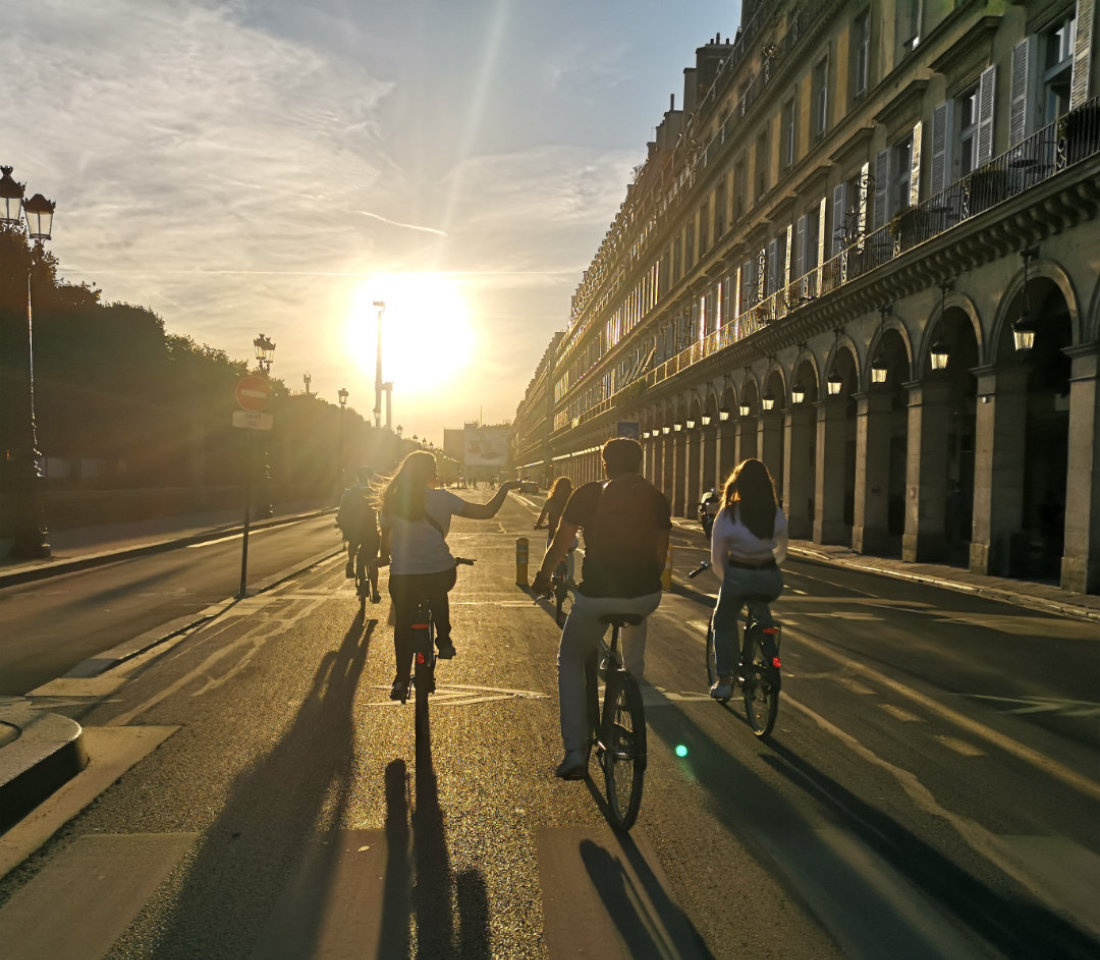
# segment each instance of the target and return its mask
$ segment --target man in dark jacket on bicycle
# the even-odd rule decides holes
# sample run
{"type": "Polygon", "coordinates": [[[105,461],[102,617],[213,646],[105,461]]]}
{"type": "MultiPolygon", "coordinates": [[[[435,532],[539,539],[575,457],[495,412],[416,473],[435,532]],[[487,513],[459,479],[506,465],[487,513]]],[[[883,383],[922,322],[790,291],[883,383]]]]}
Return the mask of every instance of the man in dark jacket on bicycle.
{"type": "Polygon", "coordinates": [[[607,614],[635,614],[643,618],[637,626],[626,626],[623,631],[624,665],[638,680],[643,676],[647,617],[658,606],[661,596],[661,579],[668,548],[671,520],[668,499],[640,474],[644,452],[637,440],[616,437],[605,444],[602,453],[607,482],[590,482],[573,491],[532,586],[537,595],[548,592],[551,574],[573,543],[579,529],[584,531],[585,556],[575,602],[564,625],[558,655],[558,671],[561,731],[565,755],[555,774],[562,779],[582,779],[587,773],[589,730],[585,692],[585,666],[607,628],[599,619],[607,614]]]}

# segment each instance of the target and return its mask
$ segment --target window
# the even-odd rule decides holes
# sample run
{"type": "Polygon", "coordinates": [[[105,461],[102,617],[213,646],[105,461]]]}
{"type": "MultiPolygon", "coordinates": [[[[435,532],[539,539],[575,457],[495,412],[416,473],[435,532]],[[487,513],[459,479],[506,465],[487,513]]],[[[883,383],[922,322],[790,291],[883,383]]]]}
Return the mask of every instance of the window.
{"type": "Polygon", "coordinates": [[[955,102],[955,110],[958,120],[958,131],[955,143],[958,155],[954,159],[952,166],[953,179],[956,180],[969,174],[979,165],[977,159],[979,112],[979,92],[976,86],[959,96],[955,102]]]}
{"type": "Polygon", "coordinates": [[[784,170],[789,169],[795,162],[795,125],[796,121],[795,102],[793,96],[783,104],[781,115],[781,128],[780,161],[784,170]]]}
{"type": "Polygon", "coordinates": [[[685,252],[684,256],[685,270],[690,269],[695,261],[695,219],[690,218],[685,230],[685,252]]]}
{"type": "Polygon", "coordinates": [[[1042,98],[1040,103],[1041,125],[1051,123],[1069,110],[1071,80],[1076,32],[1076,17],[1071,15],[1041,36],[1042,76],[1042,98]]]}
{"type": "Polygon", "coordinates": [[[698,216],[699,226],[699,249],[701,257],[711,245],[711,240],[709,232],[709,205],[705,202],[700,208],[698,216]]]}
{"type": "Polygon", "coordinates": [[[735,221],[741,220],[746,211],[746,199],[747,187],[746,164],[743,157],[736,164],[734,170],[734,185],[733,216],[735,221]]]}
{"type": "Polygon", "coordinates": [[[922,14],[922,0],[898,0],[896,12],[897,37],[903,52],[909,52],[917,48],[920,42],[920,38],[922,14]]]}
{"type": "Polygon", "coordinates": [[[811,130],[815,138],[820,138],[826,131],[828,124],[828,59],[826,56],[816,63],[812,71],[811,91],[812,103],[811,130]]]}
{"type": "Polygon", "coordinates": [[[679,281],[682,273],[682,243],[681,238],[678,234],[673,241],[672,256],[672,283],[674,284],[679,281]]]}
{"type": "Polygon", "coordinates": [[[870,34],[870,10],[864,10],[853,21],[851,37],[852,57],[851,61],[852,73],[851,83],[852,99],[857,100],[862,98],[866,94],[869,84],[870,34]]]}
{"type": "Polygon", "coordinates": [[[759,135],[756,143],[755,160],[756,186],[756,197],[757,201],[767,192],[769,185],[769,138],[766,130],[759,135]]]}
{"type": "Polygon", "coordinates": [[[715,191],[714,210],[714,234],[716,242],[725,233],[726,225],[727,189],[725,176],[717,186],[715,191]]]}

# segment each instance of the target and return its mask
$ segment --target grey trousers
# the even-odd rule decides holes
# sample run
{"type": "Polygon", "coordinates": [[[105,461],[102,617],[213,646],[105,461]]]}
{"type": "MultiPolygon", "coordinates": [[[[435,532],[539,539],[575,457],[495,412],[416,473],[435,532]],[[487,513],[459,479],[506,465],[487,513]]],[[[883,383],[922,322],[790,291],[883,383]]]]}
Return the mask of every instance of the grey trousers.
{"type": "MultiPolygon", "coordinates": [[[[587,751],[589,739],[584,670],[586,661],[598,648],[599,641],[608,628],[599,621],[602,615],[624,613],[646,617],[656,609],[661,599],[661,591],[634,598],[587,597],[578,592],[563,629],[557,658],[561,733],[565,751],[587,751]]],[[[625,626],[621,634],[624,665],[639,681],[643,677],[647,624],[644,618],[638,626],[625,626]]]]}

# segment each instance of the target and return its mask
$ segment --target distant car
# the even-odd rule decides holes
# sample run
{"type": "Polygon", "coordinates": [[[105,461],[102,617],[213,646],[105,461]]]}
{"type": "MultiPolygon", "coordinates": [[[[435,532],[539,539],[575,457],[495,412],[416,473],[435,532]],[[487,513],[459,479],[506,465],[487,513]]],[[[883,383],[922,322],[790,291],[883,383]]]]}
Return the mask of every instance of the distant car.
{"type": "Polygon", "coordinates": [[[519,490],[519,492],[524,493],[537,494],[540,488],[537,482],[532,480],[521,480],[519,490]]]}
{"type": "Polygon", "coordinates": [[[701,495],[698,506],[698,518],[702,526],[704,533],[709,539],[715,518],[720,508],[721,496],[716,488],[712,488],[701,495]]]}

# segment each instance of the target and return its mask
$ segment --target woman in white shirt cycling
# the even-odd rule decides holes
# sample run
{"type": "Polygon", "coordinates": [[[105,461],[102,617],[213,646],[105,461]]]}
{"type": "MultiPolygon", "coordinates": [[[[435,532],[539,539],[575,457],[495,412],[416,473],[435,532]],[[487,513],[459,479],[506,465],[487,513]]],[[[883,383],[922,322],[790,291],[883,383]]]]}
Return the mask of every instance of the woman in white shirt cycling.
{"type": "Polygon", "coordinates": [[[394,633],[396,673],[390,695],[391,699],[401,700],[408,686],[412,654],[411,629],[419,597],[427,596],[436,630],[439,659],[452,659],[456,652],[450,636],[448,592],[456,583],[456,563],[446,542],[451,516],[456,515],[477,519],[490,519],[499,511],[509,491],[519,487],[519,481],[506,481],[499,486],[494,497],[485,504],[468,502],[447,490],[437,489],[437,464],[433,453],[421,450],[407,454],[381,495],[382,564],[389,563],[388,590],[395,613],[394,633]]]}
{"type": "Polygon", "coordinates": [[[786,557],[788,542],[787,520],[777,501],[773,479],[763,461],[752,458],[743,461],[734,469],[724,486],[721,508],[715,519],[711,536],[712,569],[722,580],[712,622],[718,679],[709,690],[714,699],[728,700],[732,696],[733,674],[733,652],[737,647],[738,619],[747,596],[765,596],[773,600],[782,592],[783,582],[778,566],[786,557]]]}

